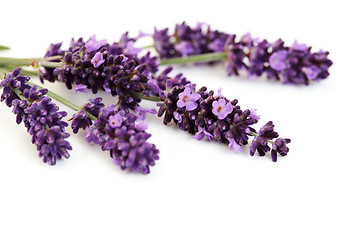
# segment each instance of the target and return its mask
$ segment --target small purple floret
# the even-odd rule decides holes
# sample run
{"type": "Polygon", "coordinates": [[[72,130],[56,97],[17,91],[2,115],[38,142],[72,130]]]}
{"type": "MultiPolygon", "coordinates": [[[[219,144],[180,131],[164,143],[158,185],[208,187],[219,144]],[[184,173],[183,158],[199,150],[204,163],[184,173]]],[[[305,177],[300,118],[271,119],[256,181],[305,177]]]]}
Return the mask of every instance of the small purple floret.
{"type": "Polygon", "coordinates": [[[208,140],[212,141],[213,139],[213,135],[207,131],[204,129],[206,128],[198,127],[198,132],[192,137],[195,139],[199,140],[199,141],[203,139],[206,136],[208,140]]]}
{"type": "Polygon", "coordinates": [[[177,101],[177,105],[179,108],[186,107],[187,112],[188,111],[191,111],[197,108],[198,104],[196,102],[200,97],[201,96],[197,93],[192,93],[192,91],[190,87],[186,87],[184,91],[183,92],[179,94],[179,100],[177,101]]]}
{"type": "Polygon", "coordinates": [[[106,61],[103,58],[103,57],[102,53],[98,52],[97,52],[91,60],[91,62],[95,68],[97,68],[102,64],[106,61]]]}
{"type": "Polygon", "coordinates": [[[90,53],[94,51],[96,51],[101,47],[107,44],[106,40],[102,40],[98,41],[96,40],[96,36],[94,35],[89,38],[89,39],[85,44],[85,53],[90,53]]]}
{"type": "Polygon", "coordinates": [[[269,59],[269,63],[271,67],[272,68],[278,71],[280,71],[284,70],[287,66],[286,59],[287,61],[287,51],[285,50],[279,50],[271,55],[269,59]]]}
{"type": "Polygon", "coordinates": [[[229,140],[229,147],[230,151],[232,149],[237,152],[241,152],[242,148],[241,150],[241,145],[236,142],[235,139],[231,138],[227,139],[229,140]]]}
{"type": "Polygon", "coordinates": [[[233,106],[230,102],[226,102],[226,100],[222,98],[217,101],[214,101],[212,104],[212,113],[217,116],[218,116],[219,119],[223,119],[232,112],[234,107],[233,106]]]}
{"type": "Polygon", "coordinates": [[[76,85],[75,86],[75,93],[80,93],[78,92],[87,93],[87,86],[83,84],[78,84],[76,85]]]}

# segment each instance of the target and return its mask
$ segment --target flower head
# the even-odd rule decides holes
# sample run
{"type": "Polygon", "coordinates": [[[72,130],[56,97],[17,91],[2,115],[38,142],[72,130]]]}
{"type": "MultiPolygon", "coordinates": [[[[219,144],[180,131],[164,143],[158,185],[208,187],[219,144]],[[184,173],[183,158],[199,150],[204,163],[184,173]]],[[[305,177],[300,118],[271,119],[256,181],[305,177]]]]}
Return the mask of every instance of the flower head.
{"type": "Polygon", "coordinates": [[[146,124],[141,123],[136,123],[136,116],[131,113],[127,113],[112,105],[107,107],[102,108],[98,117],[93,126],[87,129],[87,133],[86,137],[88,142],[93,142],[100,145],[103,151],[109,151],[115,165],[119,165],[122,170],[128,169],[132,171],[139,172],[146,174],[150,173],[150,166],[155,166],[155,161],[159,159],[158,153],[159,152],[154,145],[147,142],[148,139],[151,135],[145,132],[146,124]]]}
{"type": "Polygon", "coordinates": [[[21,68],[16,68],[12,73],[7,75],[4,80],[0,83],[0,86],[4,87],[3,92],[1,97],[1,101],[5,101],[8,107],[13,107],[13,111],[17,116],[16,120],[19,125],[22,121],[23,122],[29,134],[32,135],[32,143],[35,144],[39,152],[39,156],[43,158],[43,162],[47,163],[51,165],[55,165],[57,160],[61,159],[62,157],[69,158],[69,154],[68,151],[72,149],[69,143],[65,139],[70,136],[65,130],[65,128],[68,124],[60,119],[67,115],[66,112],[60,111],[58,106],[53,103],[49,97],[45,95],[48,91],[45,89],[37,90],[37,85],[31,86],[27,83],[30,78],[20,76],[21,68]],[[22,99],[21,97],[17,94],[22,94],[22,99]]]}

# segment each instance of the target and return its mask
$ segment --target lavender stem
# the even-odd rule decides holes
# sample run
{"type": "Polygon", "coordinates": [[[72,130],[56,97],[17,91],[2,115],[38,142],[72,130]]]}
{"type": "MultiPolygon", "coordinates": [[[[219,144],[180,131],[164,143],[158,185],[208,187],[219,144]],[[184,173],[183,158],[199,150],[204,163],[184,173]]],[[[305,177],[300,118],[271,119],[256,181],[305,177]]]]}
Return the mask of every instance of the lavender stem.
{"type": "MultiPolygon", "coordinates": [[[[75,111],[77,111],[84,110],[89,118],[94,121],[98,119],[97,118],[83,109],[83,108],[76,105],[66,99],[55,93],[49,90],[48,91],[47,95],[53,99],[57,100],[59,102],[75,111]]],[[[31,87],[32,86],[37,84],[35,84],[29,81],[28,83],[31,87]]],[[[37,86],[38,89],[43,89],[43,87],[37,85],[37,86]]]]}
{"type": "Polygon", "coordinates": [[[222,60],[226,58],[227,57],[227,53],[225,52],[215,52],[213,53],[207,53],[203,54],[195,55],[184,57],[178,58],[164,59],[160,60],[160,65],[180,64],[190,63],[199,62],[209,62],[213,61],[222,60]]]}

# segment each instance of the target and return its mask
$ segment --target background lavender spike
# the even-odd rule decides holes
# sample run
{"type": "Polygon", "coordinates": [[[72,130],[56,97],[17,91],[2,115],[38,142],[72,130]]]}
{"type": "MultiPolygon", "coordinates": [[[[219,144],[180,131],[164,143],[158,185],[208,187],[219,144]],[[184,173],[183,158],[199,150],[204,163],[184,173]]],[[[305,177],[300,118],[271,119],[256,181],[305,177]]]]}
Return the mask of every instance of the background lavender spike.
{"type": "Polygon", "coordinates": [[[155,30],[153,37],[155,42],[155,47],[161,59],[166,59],[182,57],[215,52],[226,52],[225,67],[228,75],[239,75],[239,70],[245,70],[251,75],[260,76],[264,74],[270,79],[274,79],[278,80],[283,79],[285,83],[308,85],[310,81],[318,81],[327,78],[329,74],[328,71],[333,62],[328,58],[329,51],[324,51],[312,52],[310,47],[304,44],[300,44],[295,41],[291,46],[286,46],[281,39],[271,43],[266,40],[261,40],[254,38],[248,33],[244,35],[237,40],[236,36],[215,30],[210,29],[208,25],[199,24],[192,28],[184,22],[181,24],[176,25],[173,32],[169,32],[168,28],[161,30],[155,30]]]}
{"type": "Polygon", "coordinates": [[[1,101],[5,101],[8,107],[13,107],[13,111],[17,116],[16,120],[19,125],[22,121],[32,137],[32,143],[36,145],[39,152],[39,156],[43,158],[43,162],[47,163],[51,165],[55,165],[57,160],[61,159],[62,157],[69,158],[69,154],[68,151],[73,149],[65,139],[70,136],[65,130],[67,123],[61,120],[61,119],[67,115],[66,112],[60,111],[57,105],[54,104],[49,97],[44,95],[48,92],[46,89],[37,90],[36,85],[32,87],[27,83],[31,78],[20,76],[21,69],[17,67],[11,74],[7,74],[5,78],[0,84],[1,87],[4,87],[1,97],[1,101]]]}

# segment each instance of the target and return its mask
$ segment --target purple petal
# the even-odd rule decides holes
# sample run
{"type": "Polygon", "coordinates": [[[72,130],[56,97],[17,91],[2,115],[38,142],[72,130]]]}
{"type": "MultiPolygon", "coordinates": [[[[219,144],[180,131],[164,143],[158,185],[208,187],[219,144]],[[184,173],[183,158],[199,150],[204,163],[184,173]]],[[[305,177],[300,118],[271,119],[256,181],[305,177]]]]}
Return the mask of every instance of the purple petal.
{"type": "Polygon", "coordinates": [[[287,65],[286,63],[287,57],[287,51],[285,50],[280,50],[278,51],[277,51],[271,55],[269,61],[270,67],[278,71],[281,71],[285,69],[287,65]]]}
{"type": "Polygon", "coordinates": [[[198,104],[196,102],[190,101],[186,103],[186,109],[187,111],[191,111],[197,108],[198,104]]]}

